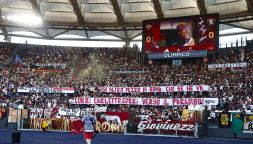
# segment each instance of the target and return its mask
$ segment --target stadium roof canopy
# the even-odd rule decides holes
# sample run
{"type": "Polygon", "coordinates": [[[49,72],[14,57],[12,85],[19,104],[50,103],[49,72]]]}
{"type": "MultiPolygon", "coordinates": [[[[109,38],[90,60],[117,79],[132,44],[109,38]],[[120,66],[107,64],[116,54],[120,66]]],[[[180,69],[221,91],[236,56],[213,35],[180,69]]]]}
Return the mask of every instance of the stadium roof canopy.
{"type": "MultiPolygon", "coordinates": [[[[0,0],[0,9],[1,15],[0,20],[1,34],[4,35],[6,40],[11,36],[15,36],[46,39],[59,39],[63,40],[67,39],[76,40],[90,40],[94,37],[98,36],[109,35],[115,37],[114,41],[134,41],[136,37],[140,36],[142,31],[142,21],[146,19],[166,18],[173,17],[193,15],[216,13],[220,13],[220,30],[223,30],[233,28],[240,28],[248,30],[240,33],[242,34],[253,32],[253,0],[0,0]],[[30,35],[18,34],[17,31],[24,31],[34,34],[30,35]],[[76,37],[68,38],[63,35],[76,35],[76,37]]],[[[106,40],[113,40],[111,39],[103,39],[106,40]]]]}

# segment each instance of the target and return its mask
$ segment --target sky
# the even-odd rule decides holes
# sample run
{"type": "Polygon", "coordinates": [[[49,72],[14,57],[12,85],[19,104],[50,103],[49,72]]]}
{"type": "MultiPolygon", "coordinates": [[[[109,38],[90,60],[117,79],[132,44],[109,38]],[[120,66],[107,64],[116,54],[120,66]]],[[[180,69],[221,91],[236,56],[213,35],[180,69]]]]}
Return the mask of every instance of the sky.
{"type": "MultiPolygon", "coordinates": [[[[18,37],[12,36],[11,38],[11,42],[14,43],[26,43],[26,40],[28,44],[45,45],[63,46],[76,47],[122,47],[124,44],[124,42],[116,42],[96,41],[95,39],[101,38],[104,39],[119,39],[111,36],[104,36],[96,37],[95,36],[94,41],[85,41],[65,40],[52,40],[38,39],[30,38],[18,37]]],[[[228,36],[224,36],[219,38],[219,44],[221,48],[227,47],[226,46],[226,42],[228,47],[231,47],[232,42],[234,47],[237,39],[238,40],[240,45],[241,38],[245,44],[247,38],[247,40],[249,40],[253,39],[253,33],[249,33],[251,34],[236,35],[228,36]]],[[[233,28],[235,29],[232,29],[220,31],[220,34],[231,34],[240,32],[244,32],[247,30],[237,28],[233,28]]],[[[135,40],[140,40],[137,42],[131,42],[130,45],[131,47],[134,43],[136,43],[140,49],[142,46],[142,41],[141,43],[142,36],[138,36],[140,37],[135,38],[135,40]]],[[[23,34],[32,36],[36,36],[36,35],[30,32],[13,32],[13,34],[23,34]]],[[[80,36],[66,35],[62,35],[61,38],[65,38],[69,37],[80,38],[80,36]]],[[[4,37],[0,34],[0,41],[4,42],[4,37]]]]}

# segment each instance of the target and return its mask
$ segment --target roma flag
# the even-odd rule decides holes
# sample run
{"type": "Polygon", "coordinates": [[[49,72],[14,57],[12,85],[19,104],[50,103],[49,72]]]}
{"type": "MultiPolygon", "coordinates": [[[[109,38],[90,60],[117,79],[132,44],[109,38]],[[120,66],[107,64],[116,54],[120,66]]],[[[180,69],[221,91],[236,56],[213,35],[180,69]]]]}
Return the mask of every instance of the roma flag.
{"type": "Polygon", "coordinates": [[[73,134],[79,134],[83,133],[84,128],[83,130],[84,125],[82,121],[80,120],[76,120],[74,121],[69,123],[70,127],[69,125],[70,129],[70,132],[73,134]]]}
{"type": "Polygon", "coordinates": [[[238,133],[242,132],[243,128],[243,122],[244,116],[243,118],[243,113],[232,113],[232,127],[233,133],[238,133]]]}

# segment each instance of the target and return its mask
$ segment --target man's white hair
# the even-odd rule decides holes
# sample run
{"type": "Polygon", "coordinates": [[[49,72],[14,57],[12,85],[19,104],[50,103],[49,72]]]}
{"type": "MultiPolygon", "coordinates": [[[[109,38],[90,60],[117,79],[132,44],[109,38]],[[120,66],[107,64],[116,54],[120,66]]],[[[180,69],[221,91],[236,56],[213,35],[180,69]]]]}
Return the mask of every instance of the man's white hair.
{"type": "Polygon", "coordinates": [[[87,108],[85,112],[87,114],[92,114],[92,109],[88,108],[87,108]]]}

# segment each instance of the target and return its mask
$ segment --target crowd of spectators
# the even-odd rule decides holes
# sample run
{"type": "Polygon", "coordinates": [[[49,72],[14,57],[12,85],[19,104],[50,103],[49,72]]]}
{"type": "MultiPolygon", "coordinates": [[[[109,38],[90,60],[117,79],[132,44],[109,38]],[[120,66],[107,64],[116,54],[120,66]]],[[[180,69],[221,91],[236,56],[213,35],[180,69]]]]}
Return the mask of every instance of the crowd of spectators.
{"type": "MultiPolygon", "coordinates": [[[[253,105],[252,87],[253,85],[253,69],[252,65],[253,61],[253,51],[250,49],[245,49],[239,53],[231,51],[229,55],[220,57],[217,61],[210,63],[231,63],[246,62],[248,66],[241,68],[236,68],[208,69],[207,63],[197,64],[189,64],[180,66],[166,65],[142,64],[140,59],[143,58],[139,52],[135,50],[101,48],[72,48],[45,46],[25,45],[18,45],[2,43],[0,45],[0,107],[7,107],[18,108],[20,104],[24,108],[34,111],[45,108],[52,109],[56,107],[74,112],[67,112],[66,115],[74,115],[78,110],[88,108],[84,105],[71,105],[69,99],[79,96],[102,97],[153,97],[166,98],[203,97],[212,97],[219,98],[219,105],[211,108],[218,110],[250,110],[250,106],[253,105]],[[132,93],[124,94],[106,93],[100,92],[99,87],[106,86],[130,87],[151,86],[166,86],[169,85],[210,85],[210,92],[184,92],[162,93],[132,93]],[[20,87],[72,87],[76,90],[74,94],[58,94],[36,93],[20,93],[16,90],[20,87]]],[[[138,115],[146,114],[159,115],[163,118],[172,119],[178,119],[182,113],[182,107],[167,107],[138,106],[132,107],[138,115]]],[[[130,107],[124,106],[106,105],[109,111],[128,111],[130,107]]]]}

